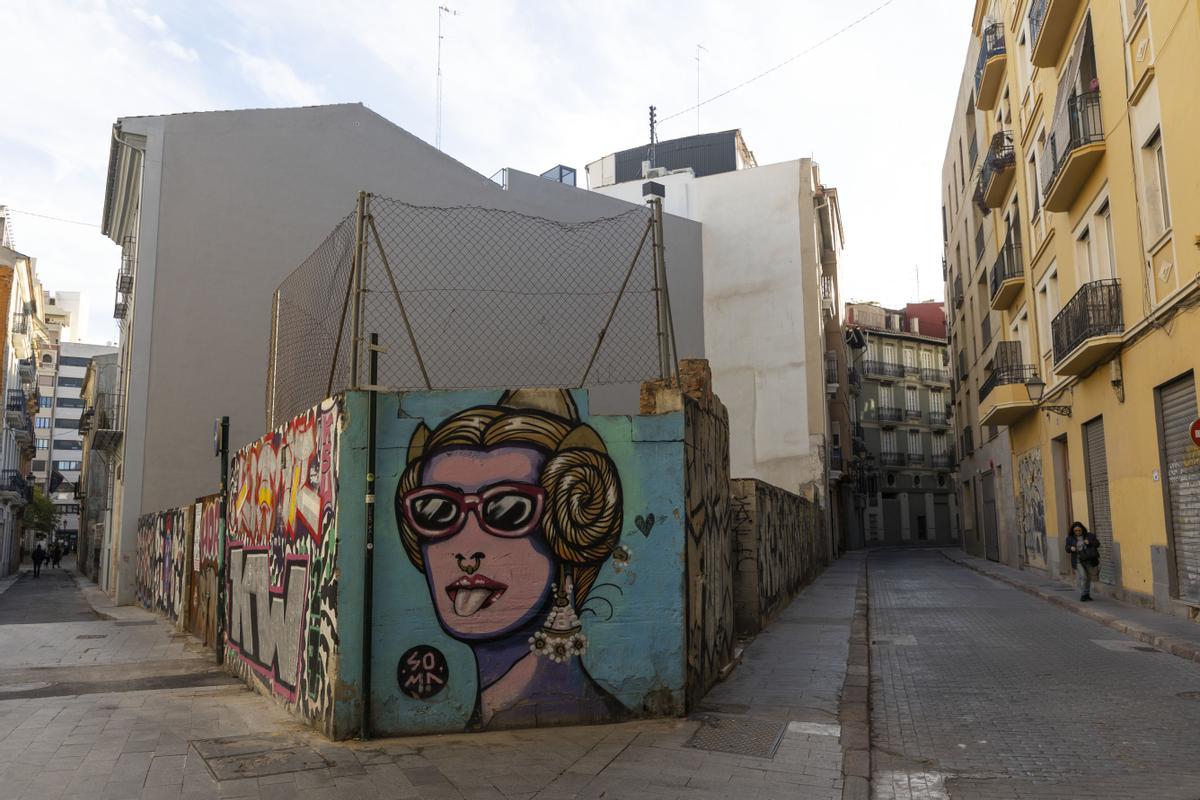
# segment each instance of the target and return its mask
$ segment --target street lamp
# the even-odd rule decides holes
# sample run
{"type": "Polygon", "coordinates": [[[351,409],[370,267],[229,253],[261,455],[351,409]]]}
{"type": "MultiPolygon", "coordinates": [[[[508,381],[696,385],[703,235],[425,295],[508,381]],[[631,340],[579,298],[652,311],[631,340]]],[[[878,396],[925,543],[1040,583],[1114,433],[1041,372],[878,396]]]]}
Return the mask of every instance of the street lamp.
{"type": "Polygon", "coordinates": [[[1069,417],[1071,416],[1071,407],[1058,405],[1043,405],[1042,402],[1045,391],[1045,382],[1035,375],[1025,382],[1025,386],[1030,400],[1041,410],[1069,417]]]}

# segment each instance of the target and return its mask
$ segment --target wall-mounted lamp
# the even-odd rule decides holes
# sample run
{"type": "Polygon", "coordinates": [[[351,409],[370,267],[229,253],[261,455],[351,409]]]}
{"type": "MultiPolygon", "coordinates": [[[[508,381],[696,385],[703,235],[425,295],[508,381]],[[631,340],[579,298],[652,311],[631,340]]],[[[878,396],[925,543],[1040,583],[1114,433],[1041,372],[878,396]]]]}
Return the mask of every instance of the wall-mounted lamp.
{"type": "Polygon", "coordinates": [[[1045,383],[1036,376],[1026,381],[1025,385],[1028,393],[1029,399],[1041,410],[1058,414],[1063,416],[1070,417],[1072,411],[1070,406],[1053,405],[1043,405],[1042,402],[1045,390],[1045,383]]]}

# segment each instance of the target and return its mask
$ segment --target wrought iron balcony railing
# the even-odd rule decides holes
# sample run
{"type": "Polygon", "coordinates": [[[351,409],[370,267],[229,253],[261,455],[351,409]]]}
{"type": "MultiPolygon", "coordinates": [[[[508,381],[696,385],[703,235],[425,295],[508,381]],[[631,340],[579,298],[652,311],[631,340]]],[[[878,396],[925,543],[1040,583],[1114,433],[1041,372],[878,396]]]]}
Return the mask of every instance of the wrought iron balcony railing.
{"type": "Polygon", "coordinates": [[[975,75],[975,86],[978,91],[987,62],[992,58],[1006,53],[1006,47],[1003,23],[996,22],[983,29],[981,36],[981,45],[977,62],[977,67],[975,75]]]}
{"type": "Polygon", "coordinates": [[[879,406],[876,411],[877,421],[898,422],[903,419],[903,411],[898,407],[879,406]]]}
{"type": "Polygon", "coordinates": [[[1073,151],[1089,144],[1104,141],[1104,133],[1100,107],[1100,93],[1099,90],[1077,94],[1068,100],[1066,109],[1067,125],[1065,130],[1057,128],[1051,132],[1042,161],[1049,166],[1049,174],[1045,180],[1043,195],[1050,195],[1054,184],[1073,151]]]}
{"type": "Polygon", "coordinates": [[[894,451],[880,451],[879,455],[880,465],[887,467],[898,467],[905,465],[905,454],[894,451]]]}
{"type": "Polygon", "coordinates": [[[891,362],[867,359],[863,361],[865,371],[870,375],[885,377],[903,377],[904,373],[902,366],[891,362]]]}
{"type": "Polygon", "coordinates": [[[1054,360],[1056,364],[1060,362],[1077,347],[1089,338],[1123,332],[1123,317],[1121,303],[1121,288],[1118,278],[1085,283],[1051,322],[1053,342],[1054,360]]]}
{"type": "Polygon", "coordinates": [[[979,401],[982,402],[999,385],[1025,384],[1037,377],[1036,365],[1020,364],[1013,364],[994,368],[988,375],[979,390],[979,401]]]}
{"type": "Polygon", "coordinates": [[[932,467],[939,469],[950,469],[954,467],[954,458],[952,454],[945,453],[947,454],[934,454],[932,457],[932,467]]]}
{"type": "Polygon", "coordinates": [[[1009,236],[997,257],[990,274],[990,298],[994,299],[998,293],[1002,284],[1006,281],[1017,278],[1022,278],[1024,274],[1020,241],[1009,236]]]}

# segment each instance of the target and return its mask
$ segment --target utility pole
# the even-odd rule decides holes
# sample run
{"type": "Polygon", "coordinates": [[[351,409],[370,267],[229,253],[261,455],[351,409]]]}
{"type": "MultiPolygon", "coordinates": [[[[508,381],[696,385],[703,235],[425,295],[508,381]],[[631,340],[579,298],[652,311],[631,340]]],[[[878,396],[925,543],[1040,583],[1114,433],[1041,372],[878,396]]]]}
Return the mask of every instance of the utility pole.
{"type": "Polygon", "coordinates": [[[444,5],[438,5],[437,63],[436,72],[436,118],[435,145],[439,152],[442,148],[443,83],[443,78],[441,64],[442,60],[443,20],[444,15],[457,16],[459,12],[444,5]]]}
{"type": "Polygon", "coordinates": [[[697,135],[701,134],[700,113],[701,98],[700,79],[701,52],[707,52],[707,49],[699,42],[696,46],[696,108],[697,130],[697,135]]]}

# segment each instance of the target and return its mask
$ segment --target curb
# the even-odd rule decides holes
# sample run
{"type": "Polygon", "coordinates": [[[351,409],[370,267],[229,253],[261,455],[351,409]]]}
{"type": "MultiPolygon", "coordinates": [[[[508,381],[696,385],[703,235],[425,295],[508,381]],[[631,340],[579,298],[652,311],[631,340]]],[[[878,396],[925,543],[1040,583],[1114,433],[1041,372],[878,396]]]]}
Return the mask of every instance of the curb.
{"type": "Polygon", "coordinates": [[[1011,586],[1066,610],[1099,623],[1170,654],[1200,664],[1200,645],[1185,641],[1091,607],[1086,607],[1045,590],[991,571],[942,550],[942,555],[951,561],[980,574],[1011,586]]]}
{"type": "Polygon", "coordinates": [[[870,678],[868,560],[864,557],[855,594],[855,608],[851,625],[846,676],[842,689],[838,715],[842,730],[841,742],[843,758],[843,800],[869,800],[871,795],[870,720],[870,678]]]}

